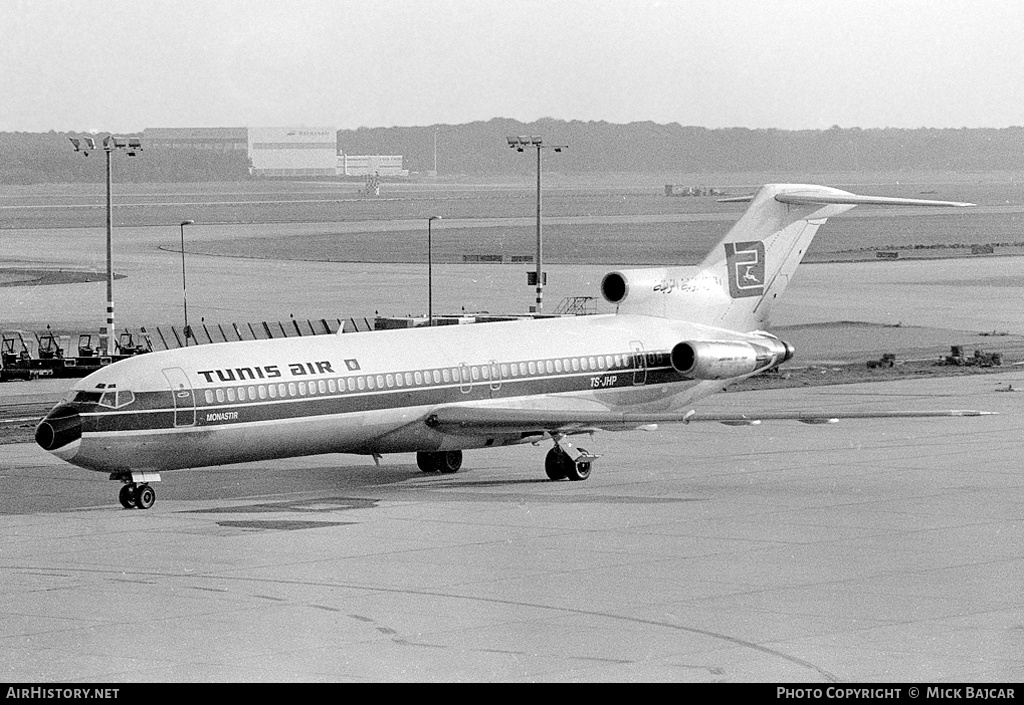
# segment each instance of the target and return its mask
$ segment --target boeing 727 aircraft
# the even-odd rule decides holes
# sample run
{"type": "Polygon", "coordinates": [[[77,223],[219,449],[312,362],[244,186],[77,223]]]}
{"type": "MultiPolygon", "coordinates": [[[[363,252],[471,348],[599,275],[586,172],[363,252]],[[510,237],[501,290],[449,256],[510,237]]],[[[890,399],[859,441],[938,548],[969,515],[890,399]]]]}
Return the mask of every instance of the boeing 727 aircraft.
{"type": "Polygon", "coordinates": [[[119,498],[124,507],[150,508],[156,497],[151,486],[161,471],[325,453],[383,454],[415,451],[422,471],[450,473],[461,468],[462,450],[550,440],[544,469],[551,479],[586,480],[597,456],[569,442],[572,435],[600,430],[631,430],[661,423],[707,421],[749,425],[764,419],[791,419],[818,424],[851,417],[980,415],[975,411],[914,411],[830,414],[777,412],[723,415],[694,413],[693,404],[728,384],[778,366],[794,356],[793,347],[764,330],[770,307],[784,291],[818,228],[829,218],[857,205],[970,206],[956,202],[860,196],[826,186],[766,185],[751,200],[748,210],[698,266],[621,270],[607,274],[600,285],[604,299],[617,306],[616,314],[205,345],[151,353],[119,362],[83,378],[38,425],[35,436],[40,447],[77,466],[105,473],[123,483],[119,498]]]}

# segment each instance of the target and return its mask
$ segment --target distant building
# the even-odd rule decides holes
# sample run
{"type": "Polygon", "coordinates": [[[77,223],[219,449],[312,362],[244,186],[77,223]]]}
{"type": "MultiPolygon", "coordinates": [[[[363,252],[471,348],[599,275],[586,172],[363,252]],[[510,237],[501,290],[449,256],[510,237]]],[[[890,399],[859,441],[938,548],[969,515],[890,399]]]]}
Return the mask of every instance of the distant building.
{"type": "Polygon", "coordinates": [[[394,176],[408,176],[409,172],[403,168],[403,155],[349,155],[342,153],[337,156],[337,174],[344,176],[363,176],[367,175],[394,176]]]}
{"type": "Polygon", "coordinates": [[[265,128],[249,127],[248,132],[248,153],[252,163],[254,174],[265,176],[337,176],[337,132],[332,128],[265,128]]]}
{"type": "Polygon", "coordinates": [[[408,176],[408,170],[403,169],[403,157],[399,155],[345,155],[337,150],[337,130],[327,127],[237,127],[233,128],[146,128],[143,133],[143,143],[146,149],[192,149],[226,151],[244,150],[251,161],[253,174],[271,177],[319,176],[324,177],[347,176],[408,176]]]}

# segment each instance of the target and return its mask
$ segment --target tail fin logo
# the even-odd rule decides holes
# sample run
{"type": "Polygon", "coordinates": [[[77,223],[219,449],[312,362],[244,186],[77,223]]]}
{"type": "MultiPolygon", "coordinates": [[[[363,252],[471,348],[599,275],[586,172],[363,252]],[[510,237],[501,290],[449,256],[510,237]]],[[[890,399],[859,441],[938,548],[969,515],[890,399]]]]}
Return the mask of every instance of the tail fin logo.
{"type": "Polygon", "coordinates": [[[730,295],[733,298],[739,298],[756,296],[761,297],[764,293],[765,267],[765,249],[762,241],[750,241],[748,242],[728,242],[724,244],[726,253],[730,295]]]}

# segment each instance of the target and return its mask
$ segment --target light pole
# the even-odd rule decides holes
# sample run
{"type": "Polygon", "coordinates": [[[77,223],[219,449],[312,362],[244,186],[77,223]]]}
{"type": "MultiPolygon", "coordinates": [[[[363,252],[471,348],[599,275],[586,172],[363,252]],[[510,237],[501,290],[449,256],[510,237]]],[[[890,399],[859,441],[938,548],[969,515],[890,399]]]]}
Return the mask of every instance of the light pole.
{"type": "Polygon", "coordinates": [[[187,302],[186,276],[185,261],[184,226],[194,224],[195,221],[190,219],[180,222],[181,242],[182,276],[183,296],[184,318],[184,326],[185,346],[188,346],[189,339],[191,337],[191,330],[188,323],[187,302]]]}
{"type": "MultiPolygon", "coordinates": [[[[141,140],[134,138],[126,140],[109,135],[103,139],[100,149],[106,154],[106,251],[107,285],[107,356],[113,356],[115,349],[115,341],[113,294],[112,243],[112,198],[111,153],[116,150],[124,150],[130,158],[142,151],[141,140]]],[[[90,137],[86,137],[81,140],[69,137],[76,151],[88,156],[89,152],[97,149],[94,139],[90,137]]]]}
{"type": "Polygon", "coordinates": [[[532,278],[528,272],[528,286],[535,277],[536,291],[536,313],[542,313],[544,276],[542,266],[542,236],[541,213],[542,198],[541,196],[542,150],[549,149],[560,152],[569,145],[544,145],[541,136],[509,136],[507,142],[509,147],[521,153],[528,147],[535,147],[537,154],[537,183],[536,216],[537,245],[536,260],[536,273],[532,278]]]}
{"type": "Polygon", "coordinates": [[[432,327],[433,323],[432,294],[432,222],[435,220],[441,220],[441,216],[431,216],[428,220],[428,327],[432,327]]]}

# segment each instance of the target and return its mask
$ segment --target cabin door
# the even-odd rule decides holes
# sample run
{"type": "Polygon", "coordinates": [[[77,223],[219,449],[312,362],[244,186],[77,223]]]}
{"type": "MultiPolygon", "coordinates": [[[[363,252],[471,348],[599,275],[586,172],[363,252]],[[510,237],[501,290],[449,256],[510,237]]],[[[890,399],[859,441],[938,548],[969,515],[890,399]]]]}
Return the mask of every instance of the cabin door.
{"type": "Polygon", "coordinates": [[[632,350],[633,376],[633,384],[638,386],[646,384],[647,366],[646,355],[642,343],[638,341],[631,341],[630,345],[632,350]]]}
{"type": "Polygon", "coordinates": [[[186,374],[181,368],[169,368],[163,370],[163,374],[169,383],[174,406],[174,427],[194,426],[196,422],[196,409],[194,392],[186,374]]]}

